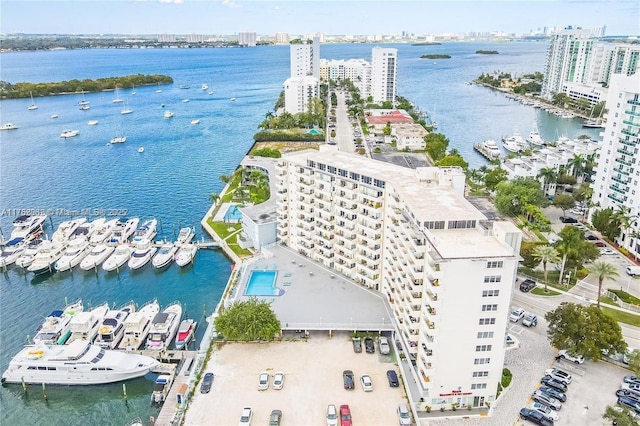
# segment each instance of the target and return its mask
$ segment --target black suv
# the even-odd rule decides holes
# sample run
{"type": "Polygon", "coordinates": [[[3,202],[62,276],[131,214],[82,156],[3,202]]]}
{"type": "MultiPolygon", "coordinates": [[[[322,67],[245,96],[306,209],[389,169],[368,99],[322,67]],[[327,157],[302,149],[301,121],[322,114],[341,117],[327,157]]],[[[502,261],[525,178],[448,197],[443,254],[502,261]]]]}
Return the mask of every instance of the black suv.
{"type": "Polygon", "coordinates": [[[536,287],[536,282],[530,279],[525,279],[525,280],[521,282],[519,287],[520,291],[524,292],[528,292],[531,290],[536,287]]]}
{"type": "Polygon", "coordinates": [[[349,370],[344,370],[343,372],[343,376],[344,388],[346,389],[353,390],[354,388],[354,375],[353,371],[349,370]]]}
{"type": "Polygon", "coordinates": [[[560,221],[563,223],[578,223],[578,220],[575,218],[567,216],[560,216],[560,221]]]}
{"type": "Polygon", "coordinates": [[[554,422],[543,414],[535,410],[524,408],[520,409],[520,417],[525,420],[528,420],[541,426],[553,426],[554,422]]]}
{"type": "Polygon", "coordinates": [[[204,394],[205,393],[209,393],[210,390],[214,379],[214,374],[212,373],[206,373],[203,378],[202,382],[201,383],[200,392],[204,394]]]}
{"type": "Polygon", "coordinates": [[[370,337],[366,337],[364,340],[365,345],[365,349],[367,353],[375,353],[375,347],[373,339],[370,337]]]}
{"type": "Polygon", "coordinates": [[[388,370],[386,373],[390,387],[398,387],[399,383],[397,373],[393,370],[388,370]]]}

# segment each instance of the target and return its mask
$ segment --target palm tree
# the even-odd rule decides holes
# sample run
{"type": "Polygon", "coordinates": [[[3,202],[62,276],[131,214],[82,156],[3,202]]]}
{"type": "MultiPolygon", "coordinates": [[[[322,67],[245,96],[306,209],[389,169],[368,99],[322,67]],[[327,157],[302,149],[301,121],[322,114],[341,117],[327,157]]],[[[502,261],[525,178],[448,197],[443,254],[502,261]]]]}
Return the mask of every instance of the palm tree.
{"type": "Polygon", "coordinates": [[[556,247],[562,256],[562,260],[560,274],[558,283],[562,285],[562,280],[564,273],[567,258],[569,254],[576,252],[584,241],[582,232],[574,228],[570,228],[565,231],[561,231],[560,234],[562,240],[556,243],[556,247]]]}
{"type": "Polygon", "coordinates": [[[214,192],[210,194],[209,199],[214,205],[220,198],[219,194],[215,192],[214,192]]]}
{"type": "Polygon", "coordinates": [[[574,175],[578,179],[584,171],[586,160],[582,154],[576,154],[567,162],[567,167],[571,168],[573,177],[574,175]]]}
{"type": "Polygon", "coordinates": [[[534,258],[542,263],[543,267],[545,284],[544,290],[547,291],[547,263],[558,263],[560,259],[560,255],[558,251],[555,247],[548,245],[539,245],[534,248],[532,253],[534,258]]]}
{"type": "Polygon", "coordinates": [[[556,181],[558,176],[557,172],[554,168],[550,167],[546,167],[541,169],[538,173],[537,178],[542,179],[543,183],[543,191],[546,195],[548,189],[548,185],[556,181]]]}
{"type": "Polygon", "coordinates": [[[595,275],[598,279],[598,288],[597,303],[597,307],[600,308],[600,302],[602,286],[604,279],[611,279],[619,275],[616,267],[612,264],[602,261],[596,261],[587,267],[588,273],[595,275]]]}

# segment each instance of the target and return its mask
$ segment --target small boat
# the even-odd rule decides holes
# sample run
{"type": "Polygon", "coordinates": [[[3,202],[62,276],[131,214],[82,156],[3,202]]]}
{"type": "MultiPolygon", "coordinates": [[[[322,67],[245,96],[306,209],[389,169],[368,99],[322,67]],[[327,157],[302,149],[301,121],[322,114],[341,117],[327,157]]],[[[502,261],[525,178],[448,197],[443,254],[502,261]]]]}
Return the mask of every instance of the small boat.
{"type": "Polygon", "coordinates": [[[41,233],[43,224],[47,217],[46,215],[21,215],[14,220],[13,223],[14,228],[11,233],[10,239],[19,238],[26,238],[33,234],[41,233]]]}
{"type": "Polygon", "coordinates": [[[148,219],[142,223],[139,227],[137,227],[133,234],[133,244],[137,244],[144,240],[152,241],[157,234],[157,219],[148,219]]]}
{"type": "Polygon", "coordinates": [[[215,93],[213,91],[209,91],[208,94],[208,95],[212,95],[215,93]]]}
{"type": "Polygon", "coordinates": [[[158,249],[152,244],[150,240],[143,239],[137,241],[136,246],[132,253],[128,263],[129,268],[133,270],[139,269],[146,265],[153,256],[158,249]]]}
{"type": "Polygon", "coordinates": [[[135,231],[139,222],[139,219],[134,217],[123,222],[121,221],[117,221],[114,227],[113,233],[108,242],[118,244],[126,243],[131,236],[135,231]]]}
{"type": "Polygon", "coordinates": [[[106,218],[102,217],[89,222],[85,222],[79,225],[74,232],[70,235],[69,239],[72,240],[78,238],[83,238],[89,241],[91,236],[95,231],[106,223],[106,218]]]}
{"type": "Polygon", "coordinates": [[[79,130],[64,130],[60,135],[61,138],[69,138],[77,136],[79,134],[79,130]]]}
{"type": "Polygon", "coordinates": [[[181,85],[180,84],[179,89],[189,89],[190,87],[189,85],[185,84],[181,85]]]}
{"type": "Polygon", "coordinates": [[[176,338],[175,343],[176,349],[181,349],[187,347],[191,339],[194,337],[197,324],[193,319],[184,319],[180,324],[176,338]]]}
{"type": "Polygon", "coordinates": [[[54,119],[58,118],[58,114],[53,114],[50,116],[53,120],[54,119]]]}
{"type": "Polygon", "coordinates": [[[178,248],[173,242],[168,242],[163,244],[153,258],[152,264],[156,269],[160,269],[169,265],[173,260],[178,248]]]}
{"type": "Polygon", "coordinates": [[[34,238],[28,242],[22,254],[15,262],[16,266],[24,269],[29,267],[33,261],[35,256],[38,252],[42,246],[42,245],[45,240],[38,238],[34,238]]]}
{"type": "Polygon", "coordinates": [[[138,153],[142,153],[144,152],[144,148],[143,147],[139,147],[138,149],[138,153]]]}
{"type": "Polygon", "coordinates": [[[71,236],[79,226],[85,223],[87,219],[83,217],[73,219],[60,223],[57,229],[52,236],[52,240],[60,242],[67,241],[69,240],[71,236]]]}
{"type": "Polygon", "coordinates": [[[200,120],[199,119],[195,119],[191,121],[191,123],[192,125],[196,125],[200,123],[200,120]]]}
{"type": "Polygon", "coordinates": [[[524,138],[520,135],[516,127],[513,134],[508,136],[504,136],[502,139],[503,145],[506,149],[512,152],[519,152],[528,148],[528,145],[524,138]]]}
{"type": "Polygon", "coordinates": [[[80,268],[83,270],[88,270],[96,268],[101,264],[112,254],[116,247],[101,244],[96,245],[82,261],[80,264],[80,268]]]}
{"type": "Polygon", "coordinates": [[[208,85],[206,84],[202,84],[201,89],[202,90],[206,90],[208,89],[208,85]]]}
{"type": "Polygon", "coordinates": [[[126,319],[131,313],[135,312],[135,304],[130,304],[118,310],[110,310],[105,316],[99,329],[95,344],[105,349],[115,349],[122,339],[124,335],[124,323],[126,319]]]}
{"type": "Polygon", "coordinates": [[[511,140],[507,140],[503,141],[503,147],[507,150],[511,152],[518,153],[522,151],[523,149],[521,145],[511,140]]]}
{"type": "Polygon", "coordinates": [[[83,340],[92,343],[98,335],[100,325],[109,310],[108,302],[89,311],[80,312],[74,315],[69,323],[69,327],[71,334],[65,344],[70,344],[77,340],[83,340]]]}
{"type": "Polygon", "coordinates": [[[237,99],[235,97],[231,97],[230,100],[230,101],[234,101],[237,99]]]}
{"type": "Polygon", "coordinates": [[[152,321],[146,344],[146,349],[162,351],[168,348],[176,333],[180,323],[182,315],[182,308],[179,302],[175,302],[162,311],[156,314],[152,321]]]}
{"type": "Polygon", "coordinates": [[[595,118],[597,119],[589,119],[584,121],[582,125],[582,127],[587,128],[604,128],[605,124],[603,120],[599,118],[595,118]]]}
{"type": "Polygon", "coordinates": [[[71,334],[69,324],[73,316],[84,311],[82,300],[76,302],[67,306],[62,310],[53,310],[45,319],[42,325],[40,325],[36,331],[36,334],[33,340],[35,344],[54,345],[62,345],[67,341],[71,334]]]}
{"type": "Polygon", "coordinates": [[[34,101],[33,97],[32,92],[30,92],[31,102],[31,104],[26,108],[29,110],[37,110],[38,108],[34,101]]]}
{"type": "Polygon", "coordinates": [[[0,126],[0,130],[12,130],[17,129],[19,128],[15,125],[11,123],[6,123],[0,126]]]}
{"type": "Polygon", "coordinates": [[[159,404],[164,402],[170,390],[173,379],[173,375],[163,374],[157,377],[155,381],[154,388],[151,397],[151,403],[159,404]]]}
{"type": "Polygon", "coordinates": [[[190,100],[187,98],[186,98],[182,100],[182,103],[188,103],[190,100]]]}
{"type": "Polygon", "coordinates": [[[119,349],[124,349],[128,351],[137,350],[144,344],[150,329],[152,320],[160,310],[157,300],[152,301],[145,305],[138,311],[132,313],[125,319],[124,326],[124,336],[119,345],[118,346],[119,349]]]}
{"type": "Polygon", "coordinates": [[[157,88],[155,92],[157,93],[161,93],[162,91],[161,87],[160,89],[160,84],[158,81],[158,90],[157,88]]]}
{"type": "Polygon", "coordinates": [[[54,265],[55,269],[60,272],[71,270],[81,262],[88,254],[91,250],[89,243],[84,237],[80,237],[71,240],[68,245],[63,255],[54,265]]]}
{"type": "Polygon", "coordinates": [[[80,110],[85,111],[90,109],[90,106],[88,105],[83,105],[79,107],[80,110]]]}
{"type": "Polygon", "coordinates": [[[167,110],[164,114],[164,118],[167,119],[172,118],[174,116],[174,112],[173,114],[172,112],[167,110]]]}
{"type": "Polygon", "coordinates": [[[125,137],[127,136],[117,136],[119,137],[115,137],[110,140],[110,144],[116,144],[125,143],[127,138],[125,137]]]}
{"type": "Polygon", "coordinates": [[[33,261],[26,270],[37,275],[43,274],[48,272],[52,272],[55,270],[54,265],[57,260],[61,258],[65,251],[66,247],[66,243],[46,240],[41,246],[38,252],[34,257],[33,261]]]}
{"type": "Polygon", "coordinates": [[[129,107],[127,101],[126,103],[125,101],[124,106],[120,113],[123,115],[131,114],[134,111],[129,107]]]}
{"type": "Polygon", "coordinates": [[[533,126],[533,127],[526,141],[532,145],[537,146],[543,146],[547,143],[542,138],[539,133],[536,122],[533,126]]]}
{"type": "Polygon", "coordinates": [[[91,244],[99,244],[104,242],[109,239],[115,228],[117,223],[118,223],[118,219],[112,219],[100,225],[96,225],[94,232],[91,236],[89,240],[91,244]]]}
{"type": "Polygon", "coordinates": [[[98,124],[98,120],[91,120],[89,121],[88,121],[87,125],[90,126],[94,126],[98,124]]]}
{"type": "Polygon", "coordinates": [[[131,95],[136,95],[137,92],[135,90],[135,85],[132,84],[132,90],[131,95]]]}
{"type": "Polygon", "coordinates": [[[131,247],[127,244],[121,244],[116,247],[114,251],[104,262],[102,266],[103,270],[108,271],[112,271],[117,269],[124,265],[131,257],[131,247]]]}
{"type": "Polygon", "coordinates": [[[177,253],[175,257],[176,264],[181,267],[183,267],[191,263],[194,259],[197,252],[198,248],[195,244],[189,243],[191,244],[185,244],[181,246],[177,253]]]}
{"type": "Polygon", "coordinates": [[[185,227],[180,229],[176,243],[178,245],[180,245],[188,243],[194,238],[195,234],[195,232],[193,228],[187,227],[185,227]]]}
{"type": "Polygon", "coordinates": [[[89,105],[90,102],[88,100],[87,102],[84,95],[84,91],[82,89],[82,101],[79,102],[78,105],[89,105]]]}
{"type": "Polygon", "coordinates": [[[115,97],[112,101],[112,103],[120,103],[124,102],[124,100],[118,96],[118,89],[116,86],[115,91],[115,97]]]}
{"type": "Polygon", "coordinates": [[[27,244],[24,238],[20,237],[11,240],[6,244],[0,255],[0,268],[4,268],[3,269],[17,261],[23,254],[26,248],[27,244]]]}

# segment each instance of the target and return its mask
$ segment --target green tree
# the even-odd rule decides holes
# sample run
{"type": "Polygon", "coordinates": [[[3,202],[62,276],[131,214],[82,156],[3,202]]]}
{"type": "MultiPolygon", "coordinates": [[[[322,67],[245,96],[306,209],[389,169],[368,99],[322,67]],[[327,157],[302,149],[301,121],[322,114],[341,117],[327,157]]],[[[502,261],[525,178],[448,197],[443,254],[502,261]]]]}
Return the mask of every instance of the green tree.
{"type": "Polygon", "coordinates": [[[390,122],[387,122],[384,128],[383,129],[383,134],[388,136],[389,135],[391,134],[391,127],[390,122]]]}
{"type": "Polygon", "coordinates": [[[226,184],[227,183],[230,181],[230,176],[226,175],[220,175],[219,180],[220,178],[220,181],[226,184]]]}
{"type": "Polygon", "coordinates": [[[438,161],[445,157],[448,147],[449,141],[443,134],[437,133],[429,133],[424,137],[425,143],[425,149],[433,161],[438,161]]]}
{"type": "Polygon", "coordinates": [[[491,191],[495,191],[497,186],[499,183],[507,180],[508,174],[506,170],[499,167],[495,167],[491,169],[485,169],[486,171],[484,175],[484,183],[487,189],[491,191]]]}
{"type": "Polygon", "coordinates": [[[539,207],[546,206],[548,201],[544,195],[537,180],[530,178],[516,178],[515,180],[505,181],[498,184],[496,188],[496,192],[495,205],[500,213],[509,216],[515,216],[524,212],[525,206],[530,205],[539,207]]]}
{"type": "Polygon", "coordinates": [[[615,408],[611,406],[607,406],[604,413],[602,417],[605,419],[610,420],[614,425],[619,426],[637,426],[638,424],[634,416],[628,409],[617,406],[615,408]]]}
{"type": "Polygon", "coordinates": [[[599,232],[611,240],[615,240],[620,235],[623,224],[619,215],[616,215],[612,208],[608,208],[604,209],[597,209],[592,215],[592,224],[599,232]]]}
{"type": "Polygon", "coordinates": [[[552,346],[595,360],[601,359],[603,350],[610,353],[622,353],[626,351],[627,345],[622,335],[620,326],[616,320],[607,315],[596,306],[584,306],[567,302],[563,302],[554,310],[547,312],[545,318],[548,323],[547,336],[552,346]]]}
{"type": "Polygon", "coordinates": [[[562,256],[561,271],[559,279],[560,285],[566,269],[570,269],[582,267],[583,263],[594,260],[600,255],[599,250],[593,243],[584,239],[584,232],[572,226],[565,226],[559,233],[561,240],[554,244],[562,256]]]}
{"type": "Polygon", "coordinates": [[[268,302],[260,302],[257,298],[253,297],[249,299],[232,304],[230,308],[224,310],[215,318],[214,323],[216,330],[222,334],[226,339],[233,340],[273,340],[275,336],[281,332],[281,324],[268,302]]]}
{"type": "Polygon", "coordinates": [[[436,163],[437,166],[445,167],[448,166],[458,166],[466,170],[468,167],[468,163],[459,155],[447,155],[436,163]]]}
{"type": "Polygon", "coordinates": [[[558,176],[556,170],[552,167],[546,167],[541,169],[538,173],[537,178],[542,180],[543,184],[543,192],[546,194],[548,191],[548,186],[556,181],[558,176]]]}
{"type": "Polygon", "coordinates": [[[209,199],[214,205],[220,198],[219,194],[215,192],[214,192],[210,194],[209,199]]]}
{"type": "Polygon", "coordinates": [[[551,204],[561,209],[564,217],[566,215],[566,211],[574,207],[576,203],[572,195],[566,194],[560,194],[555,196],[551,204]]]}
{"type": "Polygon", "coordinates": [[[557,93],[553,95],[552,99],[552,103],[557,106],[564,108],[565,107],[570,103],[571,99],[566,93],[557,93]]]}
{"type": "Polygon", "coordinates": [[[616,267],[612,264],[602,261],[596,261],[587,267],[587,270],[598,279],[598,288],[597,303],[597,307],[600,308],[600,301],[602,289],[602,285],[605,279],[612,279],[619,275],[616,267]]]}
{"type": "Polygon", "coordinates": [[[544,277],[544,290],[547,291],[548,274],[547,267],[547,263],[558,263],[560,260],[560,255],[558,251],[555,247],[548,245],[539,245],[533,249],[533,256],[537,261],[542,263],[543,267],[544,277]]]}
{"type": "Polygon", "coordinates": [[[540,262],[534,257],[533,252],[540,243],[528,241],[522,241],[520,250],[520,254],[523,259],[522,262],[523,266],[532,269],[536,267],[540,262]]]}
{"type": "Polygon", "coordinates": [[[583,173],[585,166],[586,161],[585,157],[581,154],[575,154],[567,163],[567,168],[571,170],[571,175],[577,178],[583,173]]]}
{"type": "Polygon", "coordinates": [[[636,349],[631,352],[628,357],[629,359],[629,369],[635,373],[633,374],[640,375],[640,349],[636,349]]]}
{"type": "Polygon", "coordinates": [[[582,202],[587,201],[592,199],[593,190],[588,182],[582,182],[579,187],[574,190],[573,194],[573,198],[578,202],[582,202]]]}

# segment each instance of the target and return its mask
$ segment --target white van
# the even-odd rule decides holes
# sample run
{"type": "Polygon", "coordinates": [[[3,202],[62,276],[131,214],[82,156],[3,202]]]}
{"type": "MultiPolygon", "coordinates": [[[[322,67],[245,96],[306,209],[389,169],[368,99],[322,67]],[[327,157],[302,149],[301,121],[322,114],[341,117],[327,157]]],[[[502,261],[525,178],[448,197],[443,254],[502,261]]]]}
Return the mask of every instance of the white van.
{"type": "Polygon", "coordinates": [[[635,276],[640,275],[640,266],[627,266],[626,269],[626,273],[631,276],[635,276]]]}

